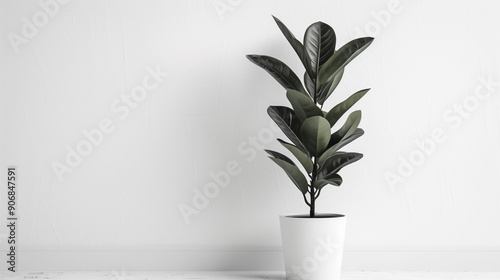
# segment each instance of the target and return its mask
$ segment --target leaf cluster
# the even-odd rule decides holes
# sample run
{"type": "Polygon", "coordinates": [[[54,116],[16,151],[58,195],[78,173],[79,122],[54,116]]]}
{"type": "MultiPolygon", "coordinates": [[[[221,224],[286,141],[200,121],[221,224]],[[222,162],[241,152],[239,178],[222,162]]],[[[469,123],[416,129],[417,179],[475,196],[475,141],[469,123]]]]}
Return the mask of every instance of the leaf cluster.
{"type": "Polygon", "coordinates": [[[336,36],[333,28],[322,22],[313,23],[307,29],[304,35],[303,42],[299,41],[279,19],[273,17],[279,28],[301,61],[305,69],[302,82],[298,76],[283,62],[273,57],[262,55],[246,55],[249,60],[265,70],[279,83],[286,89],[286,96],[290,103],[291,107],[281,106],[270,106],[267,111],[269,115],[279,127],[290,142],[281,139],[277,139],[294,157],[299,164],[279,152],[266,150],[272,160],[285,171],[288,176],[304,196],[305,203],[310,206],[319,195],[323,187],[329,185],[338,186],[342,185],[342,178],[338,173],[342,168],[361,159],[363,155],[359,153],[341,151],[340,149],[363,135],[364,131],[359,126],[362,116],[360,109],[349,114],[344,124],[335,130],[334,127],[342,116],[370,90],[364,89],[356,92],[329,110],[324,111],[323,105],[337,87],[343,76],[345,67],[371,44],[374,38],[369,37],[354,39],[336,50],[336,36]]]}

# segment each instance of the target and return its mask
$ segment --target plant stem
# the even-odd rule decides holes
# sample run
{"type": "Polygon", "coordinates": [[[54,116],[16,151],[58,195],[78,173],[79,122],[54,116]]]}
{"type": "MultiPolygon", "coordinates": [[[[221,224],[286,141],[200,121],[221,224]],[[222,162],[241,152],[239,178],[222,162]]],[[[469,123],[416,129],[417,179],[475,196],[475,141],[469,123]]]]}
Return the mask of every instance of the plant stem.
{"type": "Polygon", "coordinates": [[[315,198],[318,198],[322,189],[322,188],[318,190],[315,196],[315,198]]]}
{"type": "Polygon", "coordinates": [[[311,197],[310,213],[310,218],[314,218],[315,214],[315,199],[313,194],[311,197]]]}
{"type": "Polygon", "coordinates": [[[305,203],[309,206],[310,206],[312,205],[308,202],[305,194],[303,194],[303,196],[305,203]]]}
{"type": "Polygon", "coordinates": [[[315,156],[314,161],[314,163],[313,168],[311,181],[310,190],[309,189],[311,199],[310,200],[310,218],[314,218],[315,216],[315,202],[316,198],[314,190],[314,183],[316,179],[317,174],[317,159],[315,156]]]}
{"type": "MultiPolygon", "coordinates": [[[[314,156],[313,169],[311,178],[310,193],[311,198],[310,201],[310,218],[314,218],[315,216],[315,204],[316,200],[319,196],[319,190],[317,197],[316,195],[314,187],[314,182],[316,181],[317,177],[317,156],[318,155],[314,156]]],[[[315,80],[314,78],[314,89],[313,100],[317,107],[318,104],[317,102],[317,98],[318,90],[320,86],[318,77],[317,76],[315,80]]],[[[319,60],[316,66],[316,73],[319,73],[319,60]]],[[[320,110],[322,110],[323,105],[320,105],[320,110]]]]}

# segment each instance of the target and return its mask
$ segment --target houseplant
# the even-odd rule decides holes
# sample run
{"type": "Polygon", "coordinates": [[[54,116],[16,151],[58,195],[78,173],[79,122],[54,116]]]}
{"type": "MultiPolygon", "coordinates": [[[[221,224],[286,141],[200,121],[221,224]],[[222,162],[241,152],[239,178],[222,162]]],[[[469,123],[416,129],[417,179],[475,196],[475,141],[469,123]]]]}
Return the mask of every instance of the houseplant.
{"type": "Polygon", "coordinates": [[[364,131],[358,127],[361,119],[361,111],[355,111],[349,114],[344,124],[332,133],[332,129],[346,112],[367,93],[369,89],[360,90],[327,111],[323,106],[341,80],[346,66],[372,43],[373,38],[369,37],[355,39],[336,50],[336,36],[334,30],[328,25],[322,22],[317,22],[310,25],[305,32],[303,43],[298,40],[279,19],[273,17],[279,28],[294,50],[305,68],[304,85],[295,73],[283,62],[273,57],[261,55],[247,55],[248,59],[265,70],[286,89],[286,96],[292,108],[284,106],[269,106],[268,114],[280,128],[290,141],[278,140],[295,158],[297,164],[287,156],[276,151],[266,150],[272,160],[282,168],[301,193],[309,209],[309,215],[289,215],[280,217],[286,271],[288,279],[339,279],[345,228],[345,216],[337,214],[317,214],[315,209],[317,200],[322,190],[329,185],[340,186],[343,181],[338,172],[344,167],[361,159],[363,155],[359,153],[339,151],[346,145],[363,135],[364,131]]]}

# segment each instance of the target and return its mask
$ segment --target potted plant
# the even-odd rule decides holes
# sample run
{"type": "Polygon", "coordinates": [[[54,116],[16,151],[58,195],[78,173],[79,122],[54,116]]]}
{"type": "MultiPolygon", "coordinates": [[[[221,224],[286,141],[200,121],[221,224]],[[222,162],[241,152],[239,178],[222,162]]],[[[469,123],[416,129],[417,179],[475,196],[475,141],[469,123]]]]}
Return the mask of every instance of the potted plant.
{"type": "Polygon", "coordinates": [[[296,162],[276,151],[266,150],[272,161],[282,168],[301,193],[309,209],[309,214],[301,215],[286,215],[280,217],[280,222],[287,279],[331,280],[339,279],[340,274],[345,228],[345,216],[338,214],[317,214],[315,208],[322,189],[330,185],[340,186],[344,180],[338,173],[344,167],[361,159],[363,155],[359,153],[340,151],[343,147],[363,135],[364,131],[358,127],[361,119],[361,111],[355,111],[349,114],[344,124],[337,129],[332,130],[337,124],[339,120],[351,107],[367,93],[369,89],[360,90],[325,112],[324,105],[341,80],[346,66],[372,43],[373,38],[369,37],[355,39],[336,50],[336,36],[334,30],[328,25],[322,22],[317,22],[310,25],[305,32],[303,43],[298,40],[279,19],[273,17],[279,28],[294,50],[305,68],[304,85],[295,73],[283,62],[273,57],[261,55],[247,55],[248,59],[265,70],[286,89],[286,96],[292,106],[270,106],[267,111],[269,115],[291,142],[277,139],[295,158],[296,162]]]}

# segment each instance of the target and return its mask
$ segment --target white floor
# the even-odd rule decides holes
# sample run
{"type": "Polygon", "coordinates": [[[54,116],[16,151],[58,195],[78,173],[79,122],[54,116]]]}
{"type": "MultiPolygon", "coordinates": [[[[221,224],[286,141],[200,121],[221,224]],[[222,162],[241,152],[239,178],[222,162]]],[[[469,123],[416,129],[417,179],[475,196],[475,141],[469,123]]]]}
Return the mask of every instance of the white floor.
{"type": "MultiPolygon", "coordinates": [[[[156,280],[160,279],[181,280],[191,280],[196,279],[219,280],[285,280],[284,273],[280,272],[166,272],[122,271],[102,271],[98,272],[18,272],[14,273],[10,272],[0,272],[0,280],[32,279],[61,280],[156,280]]],[[[349,280],[442,280],[500,280],[500,272],[343,272],[342,279],[349,280]]]]}

